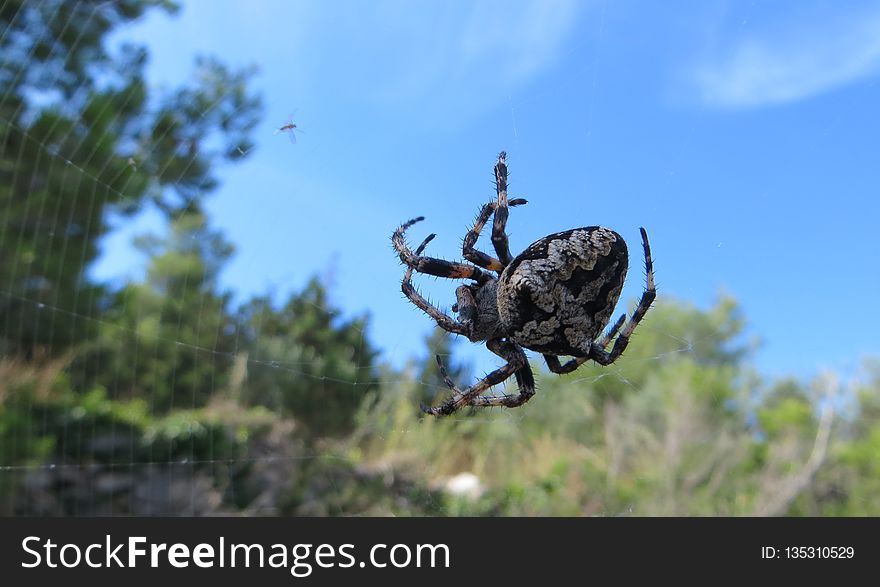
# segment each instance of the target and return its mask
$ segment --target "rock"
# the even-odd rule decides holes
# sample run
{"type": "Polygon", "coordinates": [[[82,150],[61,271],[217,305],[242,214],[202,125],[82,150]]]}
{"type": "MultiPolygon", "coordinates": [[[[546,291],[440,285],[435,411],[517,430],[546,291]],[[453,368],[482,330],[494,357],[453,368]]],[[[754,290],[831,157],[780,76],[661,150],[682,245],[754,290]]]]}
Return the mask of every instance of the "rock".
{"type": "Polygon", "coordinates": [[[463,497],[472,500],[476,500],[483,494],[485,490],[479,478],[475,474],[468,472],[462,472],[448,479],[442,487],[448,494],[459,497],[463,497]]]}

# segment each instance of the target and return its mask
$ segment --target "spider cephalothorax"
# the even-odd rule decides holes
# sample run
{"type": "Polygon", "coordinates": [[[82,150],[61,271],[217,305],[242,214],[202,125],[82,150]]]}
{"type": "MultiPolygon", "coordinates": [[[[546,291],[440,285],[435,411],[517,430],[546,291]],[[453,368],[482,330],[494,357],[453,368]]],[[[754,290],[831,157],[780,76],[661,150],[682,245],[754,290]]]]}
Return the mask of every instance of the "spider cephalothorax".
{"type": "Polygon", "coordinates": [[[516,407],[528,401],[534,394],[534,378],[523,348],[541,353],[551,371],[560,374],[572,372],[589,359],[603,365],[612,364],[625,349],[634,330],[656,297],[651,256],[646,230],[640,228],[646,266],[647,286],[631,319],[623,326],[627,315],[621,315],[608,332],[598,339],[608,322],[620,296],[628,266],[627,247],[622,237],[611,229],[595,226],[572,229],[547,236],[537,241],[516,257],[511,256],[505,228],[509,207],[528,203],[523,199],[508,200],[506,154],[501,151],[495,166],[497,200],[483,205],[473,227],[464,238],[463,257],[475,265],[422,256],[422,252],[435,235],[431,233],[414,252],[407,246],[404,236],[407,229],[424,218],[418,217],[405,223],[392,234],[393,245],[407,268],[402,285],[403,294],[447,331],[464,336],[473,342],[486,341],[487,347],[508,362],[466,390],[459,390],[448,376],[438,355],[437,360],[443,379],[453,392],[452,397],[437,407],[421,406],[425,412],[436,415],[447,415],[467,405],[516,407]],[[459,317],[454,319],[431,304],[416,291],[411,282],[413,270],[436,276],[473,281],[456,289],[457,302],[451,308],[459,317]],[[476,250],[474,246],[489,216],[493,216],[492,241],[497,258],[476,250]],[[520,389],[516,395],[486,396],[482,393],[513,375],[520,389]],[[571,356],[563,365],[558,356],[571,356]]]}

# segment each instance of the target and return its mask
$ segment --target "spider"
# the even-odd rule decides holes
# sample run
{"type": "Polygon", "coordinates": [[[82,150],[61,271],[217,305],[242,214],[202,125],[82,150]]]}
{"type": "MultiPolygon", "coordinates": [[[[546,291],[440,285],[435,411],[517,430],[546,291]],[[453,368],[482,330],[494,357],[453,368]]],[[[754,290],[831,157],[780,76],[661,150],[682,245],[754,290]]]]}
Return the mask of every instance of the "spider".
{"type": "Polygon", "coordinates": [[[421,255],[436,234],[430,234],[413,252],[405,242],[405,232],[425,217],[417,217],[403,224],[392,234],[392,243],[406,269],[402,283],[403,294],[446,331],[463,336],[474,342],[485,342],[488,349],[507,362],[466,389],[460,389],[449,377],[440,357],[436,357],[441,375],[452,392],[451,397],[436,407],[421,406],[423,412],[437,416],[449,415],[466,406],[485,407],[518,407],[530,400],[535,393],[535,382],[524,348],[541,353],[549,369],[556,374],[571,373],[589,359],[603,366],[613,363],[625,351],[630,338],[656,297],[652,259],[646,230],[640,227],[646,270],[646,288],[631,319],[627,323],[625,313],[599,338],[608,323],[622,290],[628,266],[627,246],[622,237],[608,228],[593,226],[573,229],[549,235],[533,243],[515,258],[511,254],[505,228],[510,208],[526,204],[526,199],[508,199],[506,153],[500,152],[495,167],[497,200],[483,205],[472,228],[464,236],[462,256],[473,264],[454,262],[421,255]],[[451,308],[457,319],[443,312],[424,298],[412,285],[412,271],[440,277],[471,281],[456,288],[456,302],[451,308]],[[484,226],[493,215],[491,239],[497,258],[476,250],[475,245],[484,226]],[[483,395],[488,389],[505,381],[514,376],[519,388],[516,395],[483,395]],[[559,356],[572,358],[562,364],[559,356]]]}

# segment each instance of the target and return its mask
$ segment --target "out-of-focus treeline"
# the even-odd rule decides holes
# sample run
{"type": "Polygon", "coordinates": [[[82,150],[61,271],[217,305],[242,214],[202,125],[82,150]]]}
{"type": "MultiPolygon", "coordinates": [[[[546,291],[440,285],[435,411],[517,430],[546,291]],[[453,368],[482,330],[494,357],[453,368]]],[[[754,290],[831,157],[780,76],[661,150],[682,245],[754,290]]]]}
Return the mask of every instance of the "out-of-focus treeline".
{"type": "Polygon", "coordinates": [[[106,35],[150,10],[174,10],[170,2],[131,0],[115,2],[12,1],[0,8],[0,515],[205,515],[218,513],[256,515],[880,515],[880,362],[865,361],[862,376],[843,381],[830,372],[811,381],[762,378],[750,361],[761,348],[745,336],[745,321],[734,299],[725,296],[708,310],[660,297],[622,359],[607,369],[588,365],[565,377],[538,372],[538,395],[522,409],[466,413],[443,420],[424,418],[417,406],[448,394],[432,358],[436,352],[447,357],[453,378],[464,384],[476,375],[455,360],[455,347],[442,331],[427,339],[424,353],[399,370],[386,365],[369,339],[367,316],[352,317],[329,301],[327,287],[316,278],[282,304],[266,294],[235,305],[216,277],[234,249],[210,223],[201,206],[223,166],[246,158],[261,104],[247,87],[252,71],[234,71],[210,58],[197,61],[188,86],[154,91],[144,82],[145,48],[127,45],[108,50],[106,35]],[[140,236],[136,244],[148,260],[143,278],[123,284],[98,283],[88,272],[108,231],[147,206],[165,217],[164,232],[140,236]]]}

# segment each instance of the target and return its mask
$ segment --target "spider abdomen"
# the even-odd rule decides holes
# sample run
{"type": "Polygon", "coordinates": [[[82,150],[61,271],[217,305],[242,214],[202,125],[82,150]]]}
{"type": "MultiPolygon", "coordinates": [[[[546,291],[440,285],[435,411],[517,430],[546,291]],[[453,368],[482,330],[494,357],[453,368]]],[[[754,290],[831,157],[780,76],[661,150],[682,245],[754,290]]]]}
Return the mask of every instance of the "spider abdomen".
{"type": "Polygon", "coordinates": [[[620,235],[607,228],[593,226],[574,229],[550,235],[538,240],[513,259],[500,276],[497,289],[497,307],[502,328],[513,341],[531,350],[545,354],[584,357],[589,355],[591,345],[608,323],[621,293],[628,266],[628,254],[626,244],[620,235]]]}

